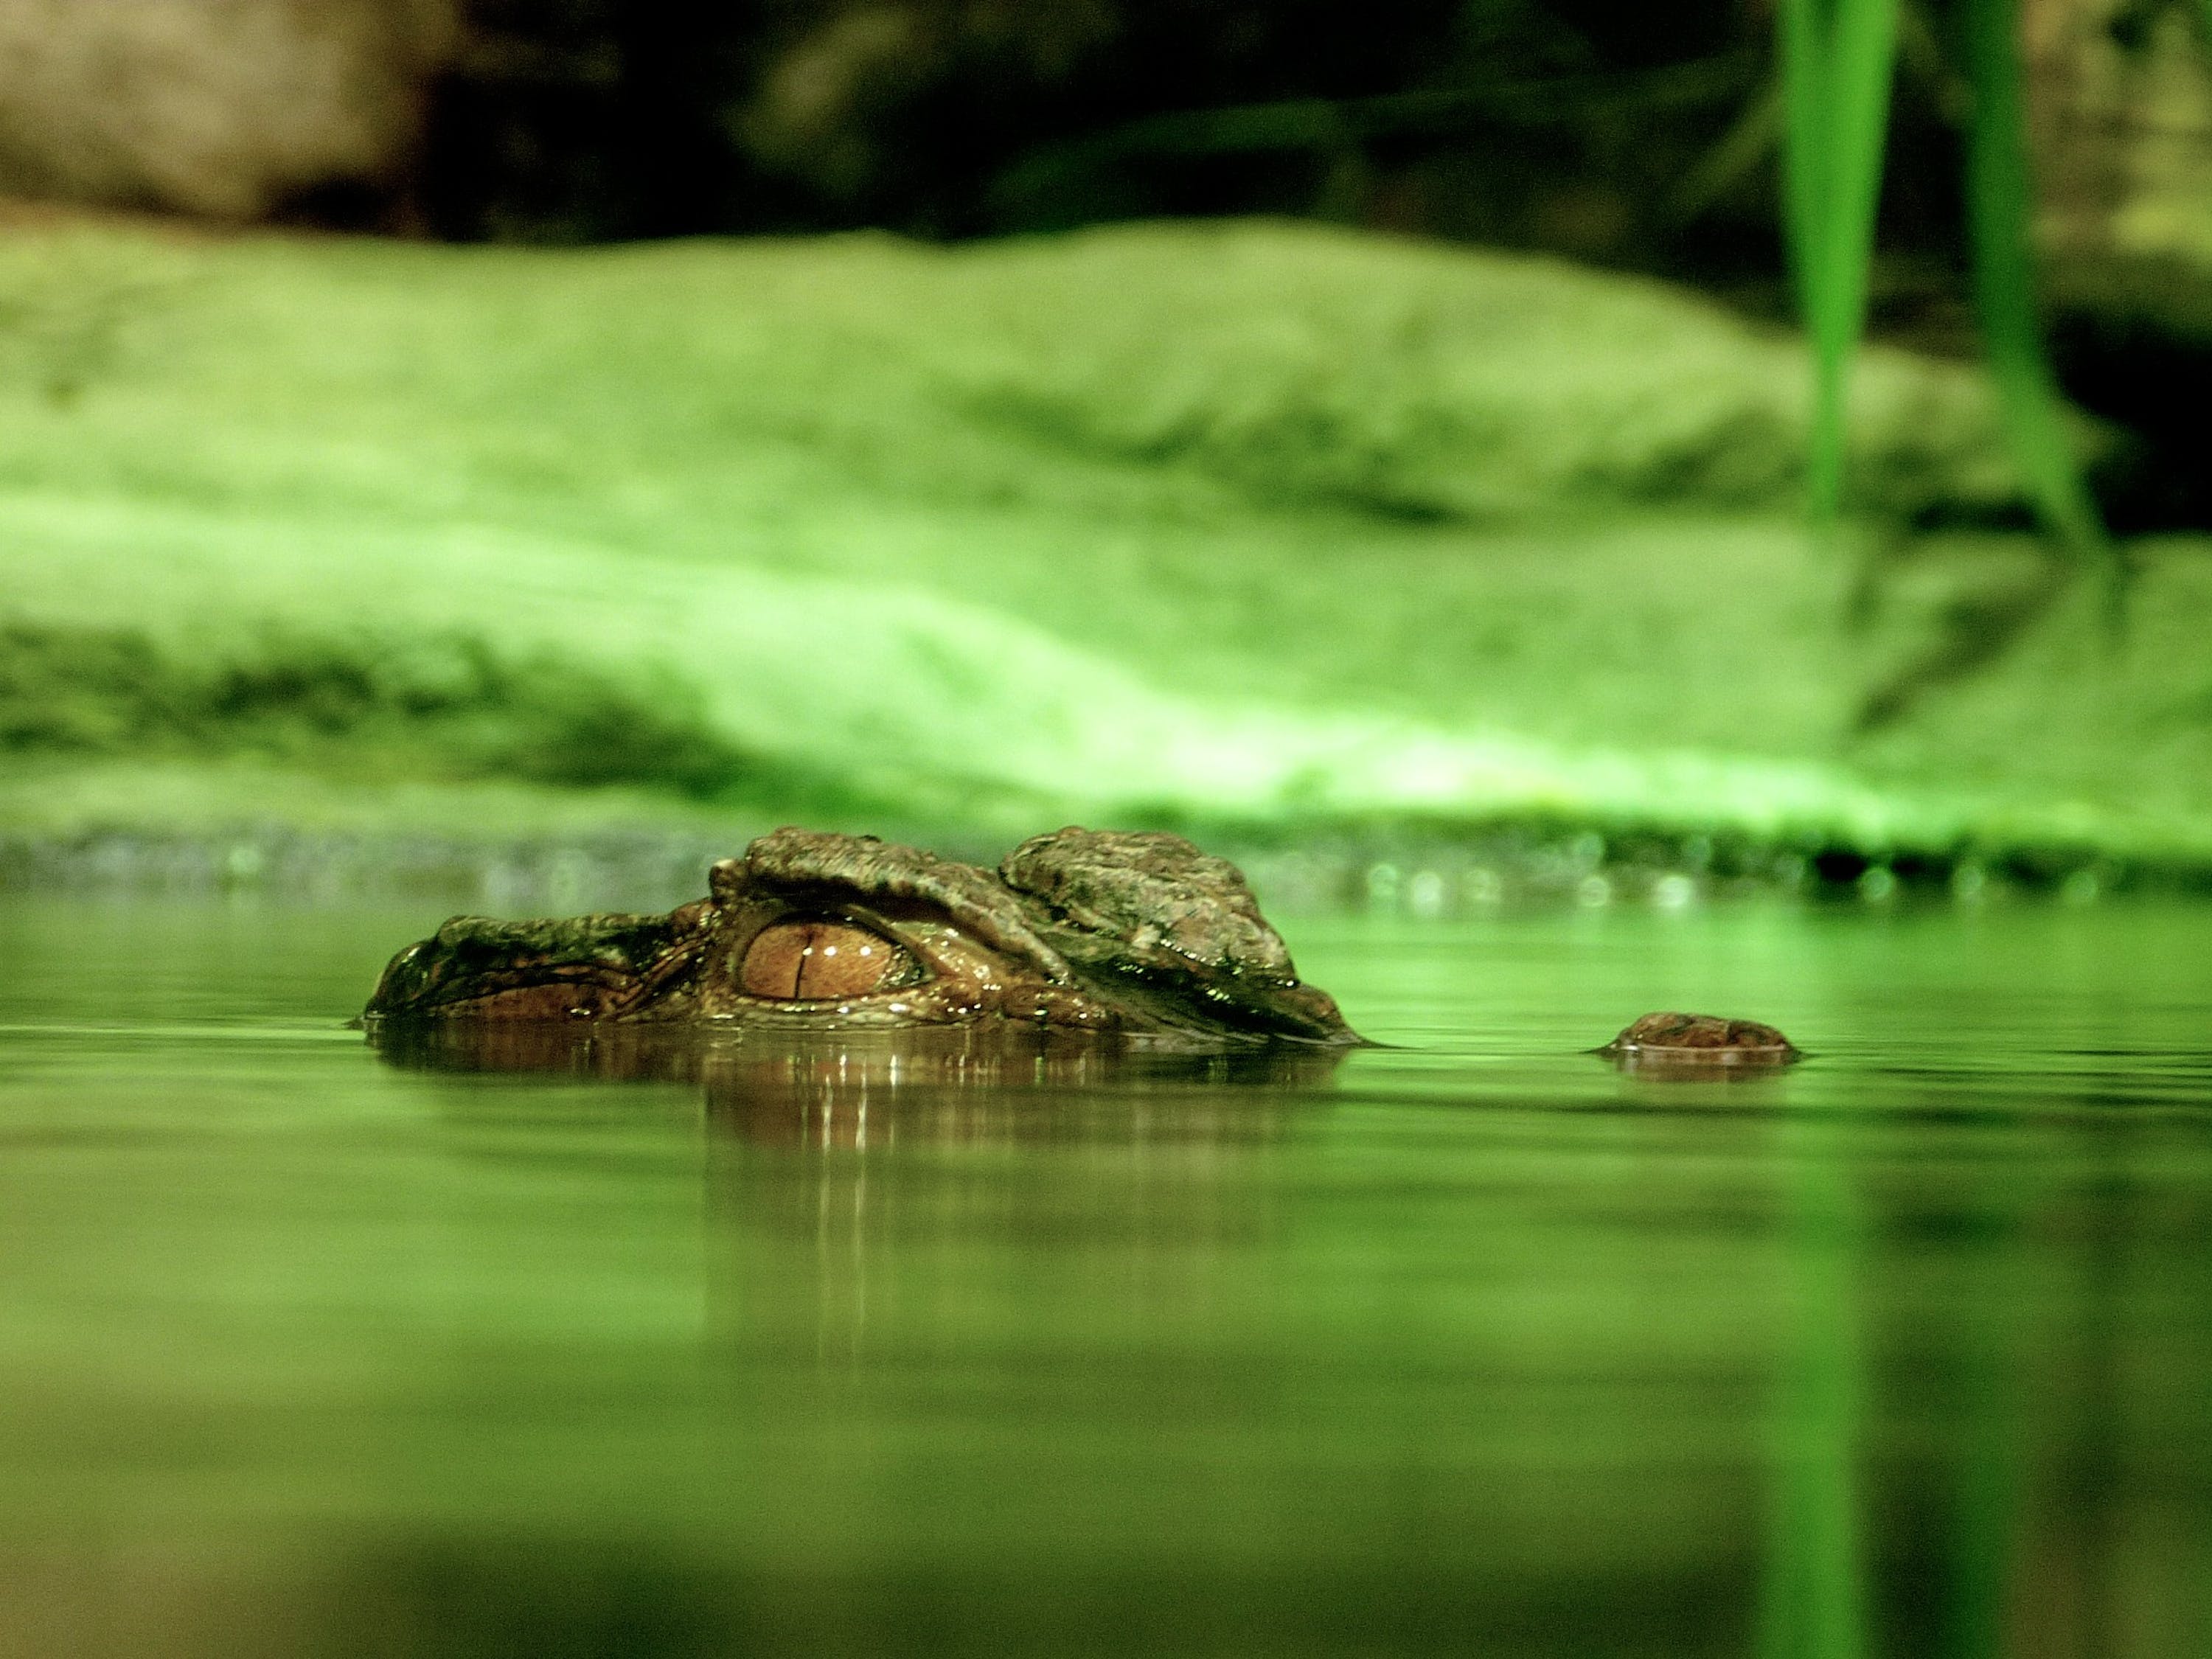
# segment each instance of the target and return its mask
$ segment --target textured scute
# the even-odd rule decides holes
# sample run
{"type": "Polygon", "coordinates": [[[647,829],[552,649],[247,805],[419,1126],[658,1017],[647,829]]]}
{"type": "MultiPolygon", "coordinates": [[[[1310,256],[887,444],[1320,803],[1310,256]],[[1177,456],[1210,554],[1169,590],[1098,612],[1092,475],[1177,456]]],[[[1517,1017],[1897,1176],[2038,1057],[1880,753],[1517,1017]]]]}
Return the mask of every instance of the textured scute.
{"type": "Polygon", "coordinates": [[[676,930],[672,916],[611,913],[561,919],[505,921],[475,916],[456,916],[441,925],[434,936],[401,952],[386,968],[364,1012],[374,1017],[421,1012],[450,1003],[470,1001],[543,981],[595,984],[611,990],[629,984],[672,944],[676,930]]]}
{"type": "Polygon", "coordinates": [[[658,955],[671,941],[672,928],[668,915],[627,913],[597,913],[577,917],[507,921],[473,916],[454,917],[440,927],[435,944],[459,957],[521,960],[532,959],[594,963],[611,968],[631,970],[658,955]]]}
{"type": "Polygon", "coordinates": [[[1097,832],[1073,826],[1024,842],[1001,863],[1000,874],[1009,886],[1043,902],[1060,921],[1120,942],[1146,959],[1163,948],[1199,966],[1284,982],[1295,979],[1290,957],[1279,936],[1267,924],[1241,872],[1225,860],[1205,854],[1189,842],[1168,833],[1097,832]]]}

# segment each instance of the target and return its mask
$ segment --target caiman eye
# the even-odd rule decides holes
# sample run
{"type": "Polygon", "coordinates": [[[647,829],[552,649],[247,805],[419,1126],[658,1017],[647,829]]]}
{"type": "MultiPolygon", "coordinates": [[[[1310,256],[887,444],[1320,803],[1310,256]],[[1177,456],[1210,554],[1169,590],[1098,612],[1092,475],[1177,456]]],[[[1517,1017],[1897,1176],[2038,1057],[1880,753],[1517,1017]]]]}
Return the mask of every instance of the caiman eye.
{"type": "Polygon", "coordinates": [[[860,996],[908,981],[913,969],[912,959],[902,947],[871,931],[850,923],[827,920],[791,920],[771,924],[752,939],[740,963],[738,978],[745,994],[767,1000],[831,1000],[860,996]]]}

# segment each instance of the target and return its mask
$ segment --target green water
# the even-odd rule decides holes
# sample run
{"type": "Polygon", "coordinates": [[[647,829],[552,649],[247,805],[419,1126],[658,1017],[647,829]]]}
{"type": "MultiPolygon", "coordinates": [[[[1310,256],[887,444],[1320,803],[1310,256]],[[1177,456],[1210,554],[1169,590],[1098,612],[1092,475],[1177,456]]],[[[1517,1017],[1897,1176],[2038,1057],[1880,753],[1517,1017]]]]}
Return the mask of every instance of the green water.
{"type": "Polygon", "coordinates": [[[440,918],[409,912],[10,902],[0,922],[0,1655],[1193,1653],[2198,1656],[2212,1638],[2212,913],[2164,909],[1595,911],[1457,921],[1291,921],[1300,963],[1383,1048],[1328,1066],[1225,1068],[935,1048],[512,1055],[567,1071],[454,1070],[470,1056],[379,1056],[343,1028],[386,953],[440,918]],[[1638,1012],[1674,1005],[1774,1020],[1814,1056],[1779,1081],[1668,1085],[1620,1077],[1583,1053],[1638,1012]]]}

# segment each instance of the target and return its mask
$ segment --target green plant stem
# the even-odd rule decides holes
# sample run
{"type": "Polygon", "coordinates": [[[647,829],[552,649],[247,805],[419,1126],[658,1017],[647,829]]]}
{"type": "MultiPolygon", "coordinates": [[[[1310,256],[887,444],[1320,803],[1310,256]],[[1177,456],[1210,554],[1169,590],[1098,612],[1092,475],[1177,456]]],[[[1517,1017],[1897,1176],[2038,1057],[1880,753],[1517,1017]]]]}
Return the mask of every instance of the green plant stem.
{"type": "Polygon", "coordinates": [[[1778,15],[1788,116],[1785,174],[1789,239],[1800,307],[1815,350],[1815,387],[1809,462],[1809,500],[1817,520],[1831,522],[1840,510],[1844,473],[1847,397],[1850,363],[1863,327],[1875,210],[1878,203],[1897,31],[1897,0],[1784,0],[1778,15]]]}
{"type": "Polygon", "coordinates": [[[2117,606],[2125,571],[2081,477],[2066,428],[2067,414],[2044,352],[2036,309],[2030,228],[2033,199],[2027,153],[2015,0],[1967,0],[1966,13],[1968,69],[1975,98],[1966,166],[1976,308],[2010,443],[2030,495],[2047,526],[2083,563],[2102,571],[2117,606]]]}

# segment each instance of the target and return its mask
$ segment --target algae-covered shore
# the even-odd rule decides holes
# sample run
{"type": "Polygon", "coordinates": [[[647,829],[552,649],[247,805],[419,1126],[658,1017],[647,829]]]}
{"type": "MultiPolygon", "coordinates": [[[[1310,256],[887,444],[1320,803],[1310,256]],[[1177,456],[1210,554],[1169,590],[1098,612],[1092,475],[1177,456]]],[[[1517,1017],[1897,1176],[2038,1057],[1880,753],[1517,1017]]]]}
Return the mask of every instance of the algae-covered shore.
{"type": "Polygon", "coordinates": [[[441,248],[338,239],[204,239],[126,227],[15,227],[0,240],[0,875],[61,868],[70,848],[196,844],[206,868],[252,875],[281,847],[710,842],[788,817],[981,845],[1066,820],[1176,826],[1278,851],[1415,841],[1586,873],[1629,849],[1650,867],[2073,881],[2212,871],[2212,541],[2139,542],[2125,629],[2028,533],[1984,384],[1965,368],[1877,351],[1861,374],[1852,474],[1858,516],[1824,542],[1798,520],[1805,376],[1797,343],[1673,290],[1550,263],[1281,224],[1138,227],[947,252],[873,237],[562,251],[441,248]]]}

